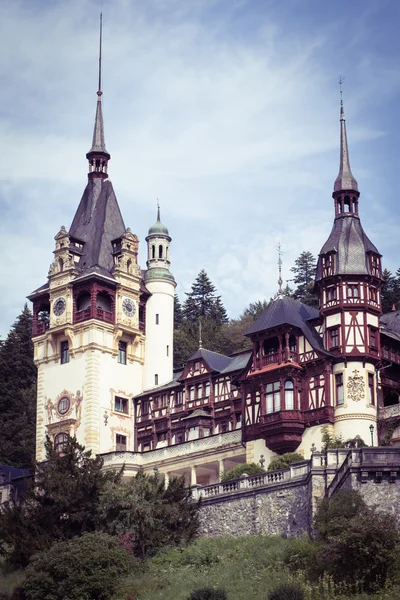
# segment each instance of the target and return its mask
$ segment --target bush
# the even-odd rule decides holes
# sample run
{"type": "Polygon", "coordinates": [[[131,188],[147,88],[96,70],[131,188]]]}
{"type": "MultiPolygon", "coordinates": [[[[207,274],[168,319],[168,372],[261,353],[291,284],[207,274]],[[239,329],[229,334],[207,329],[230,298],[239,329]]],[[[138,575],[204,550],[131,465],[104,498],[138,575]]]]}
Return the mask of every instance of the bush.
{"type": "Polygon", "coordinates": [[[221,589],[205,588],[200,588],[193,591],[187,600],[227,600],[227,595],[225,591],[221,589]]]}
{"type": "Polygon", "coordinates": [[[56,543],[47,551],[33,556],[26,571],[26,578],[23,584],[26,600],[93,600],[109,600],[117,590],[120,578],[129,573],[132,567],[132,560],[128,552],[120,548],[115,538],[103,533],[91,533],[68,541],[56,543]]]}
{"type": "Polygon", "coordinates": [[[282,584],[271,592],[268,597],[268,600],[304,600],[304,593],[301,588],[294,584],[282,584]]]}
{"type": "Polygon", "coordinates": [[[367,506],[359,492],[351,490],[343,490],[334,495],[330,498],[324,498],[318,508],[314,521],[314,525],[318,538],[323,541],[326,541],[338,534],[347,526],[348,521],[358,514],[367,511],[367,506]]]}
{"type": "Polygon", "coordinates": [[[223,474],[221,478],[221,482],[225,482],[233,480],[238,479],[244,474],[246,474],[250,476],[257,475],[265,473],[265,469],[259,465],[255,463],[242,463],[227,471],[223,474]]]}
{"type": "Polygon", "coordinates": [[[322,541],[322,547],[317,559],[322,569],[331,576],[336,583],[342,582],[351,587],[369,592],[382,588],[396,567],[398,550],[400,545],[400,539],[396,519],[391,515],[380,513],[366,505],[359,493],[354,491],[341,491],[331,498],[323,500],[316,514],[315,525],[319,537],[322,541]]]}
{"type": "Polygon", "coordinates": [[[294,452],[290,452],[282,455],[272,460],[268,467],[268,471],[272,471],[284,469],[288,468],[291,464],[297,462],[306,460],[301,454],[294,452]]]}

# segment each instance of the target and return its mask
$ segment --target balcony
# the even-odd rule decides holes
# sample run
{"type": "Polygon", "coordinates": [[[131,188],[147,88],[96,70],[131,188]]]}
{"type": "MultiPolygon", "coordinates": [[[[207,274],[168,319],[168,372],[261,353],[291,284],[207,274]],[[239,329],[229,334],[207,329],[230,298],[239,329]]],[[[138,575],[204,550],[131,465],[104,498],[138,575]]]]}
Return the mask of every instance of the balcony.
{"type": "Polygon", "coordinates": [[[113,313],[104,310],[98,307],[93,312],[90,306],[83,310],[76,312],[74,318],[74,322],[77,323],[85,321],[94,318],[101,321],[111,323],[114,321],[113,317],[113,313]]]}
{"type": "Polygon", "coordinates": [[[291,452],[296,450],[301,441],[305,426],[303,414],[301,410],[284,410],[273,413],[265,414],[261,416],[261,433],[265,440],[268,447],[279,454],[287,452],[291,452]]]}
{"type": "Polygon", "coordinates": [[[42,335],[49,329],[49,322],[34,322],[32,328],[32,337],[34,337],[42,335]]]}
{"type": "Polygon", "coordinates": [[[334,410],[333,406],[324,406],[319,408],[305,411],[303,413],[305,425],[307,426],[311,426],[323,424],[334,424],[334,410]]]}
{"type": "Polygon", "coordinates": [[[400,351],[383,345],[381,348],[381,357],[391,362],[393,362],[397,364],[400,364],[400,351]]]}
{"type": "Polygon", "coordinates": [[[273,365],[278,365],[282,363],[293,362],[299,363],[299,356],[297,352],[293,351],[286,352],[285,350],[280,350],[282,351],[272,352],[255,358],[255,369],[261,369],[268,366],[273,365]]]}
{"type": "Polygon", "coordinates": [[[396,404],[389,406],[380,408],[379,411],[379,418],[383,420],[400,417],[400,404],[396,404]]]}

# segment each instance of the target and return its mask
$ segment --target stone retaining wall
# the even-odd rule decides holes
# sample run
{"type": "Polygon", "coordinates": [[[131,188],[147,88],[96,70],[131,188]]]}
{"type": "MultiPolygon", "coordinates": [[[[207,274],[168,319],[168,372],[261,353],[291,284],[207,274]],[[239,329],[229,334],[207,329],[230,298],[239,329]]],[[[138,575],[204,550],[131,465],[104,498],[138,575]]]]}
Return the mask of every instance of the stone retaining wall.
{"type": "Polygon", "coordinates": [[[303,463],[296,466],[278,483],[265,484],[266,480],[257,487],[252,478],[232,486],[233,492],[223,492],[219,495],[206,497],[208,492],[217,493],[215,489],[196,489],[196,497],[202,496],[203,502],[200,513],[200,535],[209,537],[224,535],[256,535],[260,534],[279,535],[286,537],[298,537],[307,533],[312,535],[313,517],[321,499],[342,489],[350,489],[359,490],[368,505],[376,505],[380,510],[394,514],[400,518],[400,448],[368,448],[349,451],[328,451],[327,456],[317,452],[305,467],[303,463]]]}

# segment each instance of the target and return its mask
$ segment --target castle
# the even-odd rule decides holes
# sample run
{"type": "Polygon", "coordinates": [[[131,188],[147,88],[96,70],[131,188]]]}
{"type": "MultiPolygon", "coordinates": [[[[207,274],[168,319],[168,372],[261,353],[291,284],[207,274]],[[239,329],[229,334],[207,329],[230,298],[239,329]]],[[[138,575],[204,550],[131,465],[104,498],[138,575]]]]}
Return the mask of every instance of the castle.
{"type": "Polygon", "coordinates": [[[147,234],[147,270],[138,268],[138,236],[125,226],[108,172],[110,156],[106,148],[102,112],[102,92],[99,84],[92,146],[86,156],[88,163],[88,182],[69,229],[62,227],[55,237],[54,257],[46,282],[29,296],[33,304],[33,326],[34,356],[38,371],[36,459],[44,460],[44,441],[48,434],[61,451],[69,434],[104,459],[105,468],[124,466],[127,476],[141,468],[158,471],[166,477],[184,475],[191,484],[206,485],[217,483],[223,472],[243,462],[260,462],[266,466],[275,455],[297,450],[307,458],[320,446],[323,427],[345,440],[359,437],[374,446],[390,432],[395,442],[400,421],[400,311],[381,315],[382,257],[362,228],[359,213],[359,189],[350,167],[343,101],[340,110],[340,165],[333,192],[334,218],[332,230],[319,255],[316,280],[319,310],[284,296],[278,296],[245,333],[253,344],[252,350],[228,357],[200,347],[179,371],[173,372],[173,322],[175,281],[171,271],[170,234],[159,214],[147,234]]]}

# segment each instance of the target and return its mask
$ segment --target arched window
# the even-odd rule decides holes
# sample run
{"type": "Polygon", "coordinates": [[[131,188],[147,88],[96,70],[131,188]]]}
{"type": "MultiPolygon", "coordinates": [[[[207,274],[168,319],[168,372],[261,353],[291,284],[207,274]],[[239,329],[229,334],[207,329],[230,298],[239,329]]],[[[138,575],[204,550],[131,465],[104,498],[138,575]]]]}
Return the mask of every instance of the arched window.
{"type": "Polygon", "coordinates": [[[58,263],[59,272],[62,272],[63,270],[63,264],[64,266],[63,259],[61,258],[59,258],[58,263]]]}
{"type": "Polygon", "coordinates": [[[294,408],[294,385],[292,380],[286,380],[284,388],[285,388],[285,409],[288,410],[293,410],[294,408]]]}
{"type": "Polygon", "coordinates": [[[132,262],[130,258],[127,262],[127,272],[130,273],[131,273],[132,267],[132,262]]]}
{"type": "Polygon", "coordinates": [[[110,296],[105,292],[99,292],[97,295],[96,303],[97,307],[98,308],[107,312],[112,312],[112,300],[110,296]]]}
{"type": "Polygon", "coordinates": [[[152,245],[152,254],[151,256],[154,260],[155,256],[155,245],[152,245]]]}
{"type": "Polygon", "coordinates": [[[79,312],[85,310],[90,307],[91,301],[91,296],[89,292],[85,291],[80,294],[79,295],[77,301],[77,311],[79,312]]]}
{"type": "Polygon", "coordinates": [[[55,436],[54,441],[54,447],[56,451],[60,453],[64,452],[65,449],[68,441],[68,435],[65,433],[60,433],[55,436]]]}
{"type": "Polygon", "coordinates": [[[161,245],[159,245],[159,258],[162,259],[163,257],[163,246],[161,245]]]}

